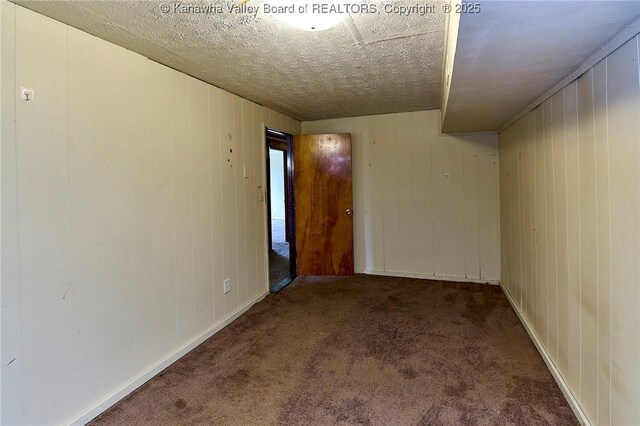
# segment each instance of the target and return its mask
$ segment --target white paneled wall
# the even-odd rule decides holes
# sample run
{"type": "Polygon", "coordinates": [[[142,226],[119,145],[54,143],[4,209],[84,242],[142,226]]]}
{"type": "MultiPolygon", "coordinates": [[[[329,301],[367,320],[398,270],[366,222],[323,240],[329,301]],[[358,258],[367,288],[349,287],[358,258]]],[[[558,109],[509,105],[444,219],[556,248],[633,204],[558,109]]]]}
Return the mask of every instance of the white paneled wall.
{"type": "Polygon", "coordinates": [[[491,281],[497,282],[500,278],[499,171],[497,134],[453,136],[439,133],[440,112],[428,111],[303,122],[303,133],[324,133],[347,132],[352,134],[353,158],[355,264],[356,269],[367,273],[491,281]]]}
{"type": "Polygon", "coordinates": [[[503,283],[529,327],[551,359],[572,394],[592,424],[640,425],[640,246],[640,126],[639,39],[635,37],[600,63],[500,134],[503,283]]]}
{"type": "Polygon", "coordinates": [[[102,409],[223,325],[267,292],[265,205],[257,195],[265,180],[264,125],[299,134],[301,123],[41,15],[2,1],[2,293],[2,424],[57,424],[71,420],[93,408],[102,409]],[[16,98],[21,86],[33,88],[36,96],[29,103],[16,98]],[[223,278],[231,278],[231,293],[223,294],[223,278]]]}

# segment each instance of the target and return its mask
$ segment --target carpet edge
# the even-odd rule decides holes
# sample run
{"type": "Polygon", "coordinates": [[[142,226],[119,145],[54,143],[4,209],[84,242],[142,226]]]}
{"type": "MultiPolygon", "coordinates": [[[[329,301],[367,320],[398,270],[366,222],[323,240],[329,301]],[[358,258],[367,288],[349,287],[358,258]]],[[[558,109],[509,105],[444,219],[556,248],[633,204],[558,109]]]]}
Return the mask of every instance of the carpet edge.
{"type": "Polygon", "coordinates": [[[556,382],[560,388],[568,403],[581,425],[586,426],[591,426],[590,422],[583,410],[556,366],[544,347],[540,342],[537,336],[530,327],[526,319],[522,315],[511,295],[504,285],[500,283],[500,287],[507,298],[511,306],[530,337],[556,382]]]}

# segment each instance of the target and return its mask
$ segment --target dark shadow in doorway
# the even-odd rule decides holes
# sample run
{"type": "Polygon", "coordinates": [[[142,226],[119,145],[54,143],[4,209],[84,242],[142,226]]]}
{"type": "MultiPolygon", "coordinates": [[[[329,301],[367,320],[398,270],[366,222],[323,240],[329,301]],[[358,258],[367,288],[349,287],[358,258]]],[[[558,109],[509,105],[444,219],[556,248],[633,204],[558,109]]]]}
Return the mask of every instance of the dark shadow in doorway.
{"type": "Polygon", "coordinates": [[[272,238],[271,249],[269,252],[270,286],[271,293],[276,293],[291,282],[289,251],[289,244],[286,240],[285,233],[285,221],[282,219],[271,219],[272,238]]]}

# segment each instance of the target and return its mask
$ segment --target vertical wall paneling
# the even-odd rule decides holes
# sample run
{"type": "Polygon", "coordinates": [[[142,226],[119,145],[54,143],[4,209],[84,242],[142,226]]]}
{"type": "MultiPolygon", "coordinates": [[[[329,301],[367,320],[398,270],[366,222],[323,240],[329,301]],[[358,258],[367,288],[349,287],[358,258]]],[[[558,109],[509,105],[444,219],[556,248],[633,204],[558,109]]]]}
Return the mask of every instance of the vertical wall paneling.
{"type": "Polygon", "coordinates": [[[499,177],[498,157],[496,151],[495,137],[491,135],[483,135],[476,138],[478,181],[478,231],[479,265],[480,280],[493,279],[500,276],[500,228],[499,193],[497,184],[499,177]]]}
{"type": "Polygon", "coordinates": [[[610,356],[609,352],[610,342],[610,281],[610,246],[606,242],[610,241],[609,230],[610,219],[609,214],[610,199],[609,194],[609,172],[608,168],[609,158],[607,131],[607,71],[607,59],[594,66],[593,77],[594,129],[595,143],[596,211],[596,234],[597,277],[596,309],[597,337],[597,390],[596,394],[597,402],[597,424],[610,424],[610,356]]]}
{"type": "Polygon", "coordinates": [[[257,150],[259,148],[255,142],[257,135],[254,135],[253,116],[253,104],[246,100],[242,100],[243,149],[244,155],[244,165],[243,169],[244,187],[245,218],[246,222],[245,228],[246,236],[246,281],[247,285],[245,297],[249,300],[253,299],[257,294],[256,286],[257,282],[256,271],[256,252],[257,240],[251,237],[257,234],[256,221],[256,213],[257,201],[255,192],[252,188],[256,187],[253,149],[257,150]]]}
{"type": "Polygon", "coordinates": [[[431,144],[423,142],[429,138],[429,114],[424,112],[415,112],[410,115],[411,124],[412,178],[411,189],[412,187],[413,229],[415,233],[413,250],[417,253],[427,253],[419,259],[414,259],[413,270],[418,273],[430,275],[434,275],[432,249],[433,231],[432,226],[433,220],[432,213],[433,209],[431,199],[431,161],[429,161],[431,154],[431,144]]]}
{"type": "MultiPolygon", "coordinates": [[[[535,111],[535,121],[536,145],[535,158],[536,180],[535,182],[536,188],[536,258],[538,267],[536,275],[537,297],[538,305],[537,326],[540,338],[545,345],[548,343],[548,294],[547,290],[548,286],[546,279],[547,275],[547,253],[546,249],[547,245],[546,219],[547,207],[545,194],[546,188],[544,131],[543,124],[543,111],[542,107],[538,107],[535,111]]],[[[512,282],[514,277],[510,277],[512,282]]]]}
{"type": "Polygon", "coordinates": [[[597,251],[593,249],[597,246],[597,233],[595,173],[595,158],[593,104],[593,70],[591,70],[578,80],[579,154],[580,212],[580,234],[581,242],[580,253],[581,275],[581,369],[581,399],[585,405],[587,414],[591,418],[595,418],[596,413],[597,375],[597,335],[596,331],[597,323],[597,251]]]}
{"type": "Polygon", "coordinates": [[[531,227],[530,185],[529,175],[529,161],[530,157],[528,151],[530,146],[528,134],[528,121],[524,120],[520,123],[519,130],[519,138],[520,144],[519,155],[519,159],[521,170],[520,188],[521,192],[521,205],[520,250],[522,263],[523,267],[522,272],[523,277],[522,282],[522,299],[521,304],[523,308],[524,315],[528,317],[530,313],[531,295],[531,272],[530,245],[527,243],[530,237],[528,238],[531,227]]]}
{"type": "Polygon", "coordinates": [[[464,157],[463,144],[453,142],[453,137],[447,136],[444,141],[444,194],[445,228],[446,235],[445,242],[445,276],[452,277],[465,277],[464,245],[465,241],[463,234],[465,213],[464,208],[464,157]]]}
{"type": "Polygon", "coordinates": [[[592,424],[636,424],[640,422],[640,368],[637,361],[640,357],[640,241],[640,172],[637,166],[640,156],[640,69],[638,65],[638,40],[637,36],[500,134],[502,241],[503,258],[502,273],[503,284],[584,414],[592,424]],[[514,267],[513,260],[519,253],[519,246],[526,248],[522,252],[532,266],[514,267]],[[520,183],[524,198],[511,191],[517,176],[526,181],[520,183]],[[517,219],[526,222],[520,235],[512,231],[517,219]],[[527,193],[529,193],[531,221],[527,226],[527,193]],[[513,154],[514,149],[529,159],[522,162],[513,154]],[[525,290],[521,299],[516,296],[524,285],[525,290]]]}
{"type": "Polygon", "coordinates": [[[14,97],[5,95],[7,88],[14,88],[16,84],[16,66],[15,59],[16,37],[16,23],[15,16],[17,7],[12,3],[4,1],[0,3],[0,60],[2,64],[0,75],[0,85],[2,96],[0,100],[0,135],[1,149],[0,153],[1,217],[1,275],[0,298],[2,302],[0,309],[1,313],[0,330],[2,334],[0,371],[1,381],[0,421],[9,424],[19,423],[24,407],[24,376],[25,360],[23,356],[21,319],[22,315],[18,220],[17,167],[17,150],[15,121],[16,115],[16,103],[14,97]]]}
{"type": "Polygon", "coordinates": [[[2,361],[2,406],[0,424],[52,424],[87,421],[131,391],[240,314],[267,292],[266,248],[266,220],[264,202],[258,199],[258,188],[265,185],[264,158],[264,124],[268,115],[274,126],[291,133],[300,133],[300,123],[109,43],[3,0],[0,4],[2,56],[2,361]],[[28,103],[16,98],[20,86],[33,88],[36,96],[28,103]],[[231,278],[231,293],[223,294],[223,278],[231,278]]]}
{"type": "MultiPolygon", "coordinates": [[[[148,137],[148,110],[144,108],[130,107],[127,111],[131,131],[130,142],[130,168],[131,205],[132,225],[132,284],[134,296],[134,310],[136,371],[145,370],[154,363],[156,351],[154,308],[155,286],[152,279],[151,195],[150,176],[150,159],[153,141],[148,137]]],[[[146,59],[138,55],[132,55],[127,59],[129,79],[126,83],[129,98],[146,99],[148,94],[148,71],[146,59]]]]}
{"type": "MultiPolygon", "coordinates": [[[[369,159],[370,143],[365,143],[352,146],[352,183],[353,187],[370,187],[369,176],[366,172],[368,168],[367,159],[369,159]]],[[[353,214],[354,236],[354,241],[363,241],[365,233],[365,222],[364,218],[370,214],[370,207],[367,200],[364,195],[364,191],[357,191],[353,193],[353,205],[362,207],[361,214],[353,214]]],[[[351,131],[359,138],[368,139],[368,128],[365,124],[365,120],[359,119],[355,128],[351,131]]],[[[354,264],[361,265],[365,263],[366,250],[363,250],[361,246],[354,245],[354,264]]],[[[348,123],[348,118],[343,122],[348,123]]]]}
{"type": "Polygon", "coordinates": [[[192,218],[193,252],[193,270],[194,292],[198,297],[194,299],[195,328],[196,334],[201,334],[214,320],[212,269],[212,229],[211,168],[209,140],[209,108],[208,85],[197,80],[191,79],[188,87],[189,101],[189,144],[190,166],[190,191],[192,218]]]}
{"type": "Polygon", "coordinates": [[[446,140],[439,132],[440,114],[431,114],[430,126],[431,128],[429,142],[431,146],[431,156],[427,161],[431,161],[432,180],[432,189],[433,221],[432,225],[433,235],[433,246],[431,252],[433,257],[434,271],[434,276],[446,276],[446,231],[445,222],[446,220],[444,174],[445,176],[444,161],[444,148],[446,140]]]}
{"type": "Polygon", "coordinates": [[[568,313],[568,371],[565,377],[576,398],[580,397],[581,334],[580,329],[581,325],[580,290],[580,221],[579,208],[580,198],[579,175],[579,152],[577,96],[577,82],[573,82],[563,90],[564,100],[565,140],[566,155],[565,168],[567,179],[566,191],[567,197],[567,263],[568,313]]]}
{"type": "MultiPolygon", "coordinates": [[[[354,242],[356,250],[367,251],[366,264],[355,264],[356,269],[364,270],[365,267],[375,271],[384,271],[384,209],[380,208],[384,203],[384,191],[383,162],[385,157],[383,149],[384,145],[383,141],[384,121],[380,120],[371,123],[369,157],[367,165],[367,172],[371,186],[371,190],[365,192],[364,196],[370,202],[365,214],[365,220],[367,224],[367,231],[362,240],[354,242]]],[[[305,133],[317,133],[333,131],[319,126],[315,127],[303,122],[305,133]],[[307,128],[314,129],[316,130],[307,130],[307,128]]],[[[359,216],[360,206],[354,204],[354,216],[359,216]]],[[[352,135],[352,144],[357,146],[358,142],[357,136],[352,135]]],[[[353,187],[354,198],[358,197],[356,193],[361,189],[353,187]]]]}
{"type": "MultiPolygon", "coordinates": [[[[221,91],[219,95],[220,120],[221,130],[220,140],[221,180],[222,195],[221,200],[223,225],[222,225],[224,256],[223,280],[228,278],[235,291],[223,295],[225,316],[237,309],[238,303],[238,256],[237,219],[236,186],[236,179],[235,170],[237,154],[234,118],[235,112],[233,103],[234,95],[221,91]]],[[[218,283],[221,288],[224,283],[218,283]]]]}
{"type": "Polygon", "coordinates": [[[54,383],[64,383],[68,377],[75,377],[73,360],[55,349],[59,345],[75,349],[72,306],[65,297],[71,289],[71,270],[69,261],[71,216],[70,211],[67,103],[67,35],[65,30],[46,18],[27,13],[21,8],[16,8],[16,84],[37,89],[42,102],[16,103],[17,176],[19,244],[20,266],[20,282],[22,297],[22,339],[24,363],[24,395],[34,396],[24,399],[24,423],[44,423],[48,411],[59,405],[68,408],[71,387],[55,388],[54,383]],[[41,327],[41,318],[47,318],[52,328],[41,327]],[[33,57],[39,57],[39,67],[30,66],[33,57]],[[41,120],[42,126],[35,126],[31,123],[37,117],[41,120]],[[29,32],[22,30],[27,25],[33,29],[29,32]],[[49,250],[49,244],[53,244],[55,250],[49,250]]]}
{"type": "Polygon", "coordinates": [[[383,230],[384,242],[384,259],[386,271],[406,271],[411,269],[411,259],[407,254],[411,249],[411,228],[412,206],[411,187],[404,182],[411,182],[410,114],[405,114],[401,117],[397,117],[400,121],[397,126],[391,125],[391,117],[384,117],[386,124],[382,139],[384,158],[383,168],[384,178],[383,188],[384,200],[384,226],[383,230]],[[403,140],[409,142],[404,144],[393,144],[394,140],[403,140]]]}
{"type": "Polygon", "coordinates": [[[394,140],[403,140],[408,142],[397,145],[397,162],[396,166],[402,166],[397,168],[397,185],[396,190],[398,198],[398,202],[394,212],[397,226],[392,238],[398,247],[397,253],[400,255],[396,258],[391,270],[406,271],[414,271],[414,263],[412,258],[409,254],[415,252],[414,246],[413,233],[414,226],[413,219],[413,201],[412,186],[409,184],[412,180],[412,148],[411,137],[412,133],[411,122],[411,114],[402,114],[398,119],[395,135],[392,136],[394,140]]]}
{"type": "MultiPolygon", "coordinates": [[[[508,237],[510,229],[505,219],[511,217],[508,211],[511,204],[501,203],[500,207],[501,227],[501,246],[502,250],[501,255],[501,277],[503,281],[511,281],[508,276],[510,272],[510,258],[507,257],[506,253],[512,253],[509,246],[510,242],[508,237]]],[[[508,168],[511,162],[507,161],[504,157],[501,162],[499,185],[501,194],[507,194],[509,191],[508,185],[510,181],[510,172],[508,168]]],[[[510,136],[513,130],[511,127],[505,130],[505,137],[503,138],[502,149],[502,156],[505,157],[509,155],[511,149],[510,145],[511,137],[507,138],[507,134],[510,136]]]]}
{"type": "Polygon", "coordinates": [[[543,132],[544,148],[545,198],[546,208],[545,212],[546,248],[546,275],[545,280],[547,288],[547,326],[548,346],[552,356],[557,356],[557,318],[558,314],[557,297],[557,267],[556,212],[555,194],[556,190],[556,180],[554,166],[555,161],[554,154],[553,109],[552,98],[543,103],[543,132]]]}
{"type": "Polygon", "coordinates": [[[465,277],[475,279],[480,279],[480,261],[479,238],[479,213],[478,162],[479,164],[477,145],[476,141],[469,142],[465,141],[462,146],[463,166],[463,190],[464,204],[463,211],[464,217],[463,221],[464,225],[464,255],[465,277]]]}
{"type": "Polygon", "coordinates": [[[439,133],[439,111],[420,111],[418,112],[303,122],[303,133],[323,133],[348,132],[352,134],[353,150],[360,155],[354,162],[354,174],[362,185],[354,185],[354,200],[355,224],[362,232],[354,232],[356,257],[356,270],[368,273],[497,282],[500,276],[500,232],[499,171],[496,134],[444,135],[439,133]]]}
{"type": "MultiPolygon", "coordinates": [[[[267,229],[264,225],[267,219],[266,214],[266,201],[258,198],[258,187],[264,195],[266,178],[266,166],[265,157],[266,153],[265,132],[262,115],[262,107],[253,104],[254,136],[252,151],[254,154],[254,160],[256,168],[256,187],[252,195],[257,205],[256,216],[256,254],[257,258],[256,267],[256,273],[257,277],[262,277],[267,276],[267,271],[268,253],[266,249],[267,245],[267,229]]],[[[256,282],[256,296],[268,290],[269,282],[256,282]]]]}
{"type": "Polygon", "coordinates": [[[186,75],[174,72],[171,80],[171,101],[176,111],[172,116],[173,166],[174,207],[175,215],[175,254],[176,276],[181,281],[177,287],[177,307],[178,341],[190,340],[195,334],[194,295],[194,269],[192,236],[193,228],[191,189],[189,127],[189,94],[188,90],[189,79],[186,75]]]}
{"type": "Polygon", "coordinates": [[[212,270],[213,304],[214,322],[217,323],[225,318],[225,310],[223,286],[224,268],[225,263],[224,259],[225,255],[223,240],[223,219],[221,179],[225,156],[222,150],[221,140],[223,136],[221,132],[220,117],[220,106],[219,99],[221,91],[214,87],[208,87],[208,94],[209,126],[210,180],[212,212],[211,220],[213,261],[212,270]]]}
{"type": "Polygon", "coordinates": [[[78,380],[77,385],[81,395],[79,403],[86,405],[98,397],[103,388],[102,368],[103,362],[100,347],[100,311],[94,308],[99,301],[98,275],[96,249],[97,231],[92,219],[99,214],[98,206],[100,201],[96,188],[95,172],[97,165],[95,130],[93,126],[96,114],[94,99],[95,95],[94,80],[94,62],[84,59],[91,56],[93,41],[91,37],[79,31],[68,31],[68,93],[69,151],[71,230],[71,258],[76,259],[71,266],[71,282],[77,284],[69,300],[75,304],[73,325],[76,330],[76,357],[78,380]]]}
{"type": "Polygon", "coordinates": [[[235,294],[236,306],[247,297],[247,264],[246,241],[247,236],[246,229],[245,193],[246,193],[244,172],[245,166],[245,154],[244,147],[245,139],[243,123],[242,100],[239,96],[233,96],[234,138],[235,143],[232,155],[233,154],[236,160],[232,170],[235,174],[236,206],[236,231],[234,237],[237,241],[237,277],[236,281],[231,283],[233,292],[229,294],[235,294]]]}
{"type": "Polygon", "coordinates": [[[611,288],[611,408],[611,424],[640,424],[640,367],[638,360],[640,356],[640,287],[637,282],[640,272],[640,171],[638,164],[640,157],[640,145],[637,138],[640,133],[640,97],[638,59],[638,37],[636,37],[607,58],[607,105],[610,176],[611,288]]]}
{"type": "MultiPolygon", "coordinates": [[[[514,251],[510,261],[510,276],[514,276],[518,274],[520,267],[521,258],[520,247],[518,239],[519,225],[520,221],[519,217],[520,205],[520,195],[518,190],[520,177],[519,172],[518,146],[517,142],[519,137],[519,127],[515,126],[512,133],[513,141],[510,148],[509,157],[511,166],[508,170],[508,175],[510,176],[508,188],[511,196],[515,201],[512,207],[512,214],[510,217],[509,225],[510,229],[509,237],[510,245],[514,251]]],[[[521,302],[521,297],[522,283],[518,281],[518,285],[514,289],[514,297],[521,302]]]]}
{"type": "Polygon", "coordinates": [[[399,235],[398,210],[402,208],[399,203],[399,193],[398,188],[399,182],[398,161],[399,151],[398,146],[392,143],[396,136],[396,130],[391,121],[391,117],[385,116],[381,118],[381,127],[377,142],[381,144],[382,152],[382,173],[384,177],[382,181],[382,185],[381,189],[383,198],[382,210],[383,218],[383,226],[382,230],[384,243],[383,248],[384,270],[399,271],[398,261],[402,256],[402,249],[405,242],[401,240],[401,236],[399,235]]]}
{"type": "Polygon", "coordinates": [[[554,237],[556,249],[556,284],[555,288],[556,310],[556,327],[554,327],[558,365],[559,370],[566,375],[568,368],[568,323],[567,319],[568,305],[567,232],[567,190],[566,167],[566,154],[564,124],[564,95],[562,91],[551,98],[552,106],[552,131],[553,147],[552,151],[554,171],[554,201],[555,209],[554,220],[556,224],[556,231],[554,237]]]}
{"type": "Polygon", "coordinates": [[[530,245],[530,267],[531,273],[529,285],[529,294],[530,304],[529,317],[536,328],[538,323],[538,310],[539,296],[536,284],[538,279],[537,260],[537,240],[536,236],[537,218],[537,211],[538,207],[537,203],[536,180],[537,174],[536,161],[536,116],[532,112],[527,119],[529,165],[530,169],[528,174],[530,191],[529,197],[531,206],[529,235],[531,240],[530,245]]]}
{"type": "Polygon", "coordinates": [[[173,145],[172,122],[173,108],[171,87],[174,71],[153,62],[148,62],[149,90],[149,118],[148,125],[149,139],[153,146],[149,151],[150,165],[151,208],[152,214],[150,220],[151,227],[152,281],[155,288],[154,301],[155,309],[154,320],[155,326],[157,354],[168,354],[176,350],[178,345],[177,310],[177,283],[175,255],[176,245],[175,211],[173,169],[173,145]]]}

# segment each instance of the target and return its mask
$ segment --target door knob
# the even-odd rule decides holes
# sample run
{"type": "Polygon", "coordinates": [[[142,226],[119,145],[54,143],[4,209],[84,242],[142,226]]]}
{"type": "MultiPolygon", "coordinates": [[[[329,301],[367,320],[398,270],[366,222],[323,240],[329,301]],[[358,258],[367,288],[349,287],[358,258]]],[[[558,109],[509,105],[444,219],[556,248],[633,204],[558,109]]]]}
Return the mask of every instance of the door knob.
{"type": "Polygon", "coordinates": [[[351,215],[352,213],[351,209],[347,209],[346,212],[347,215],[351,215]]]}

